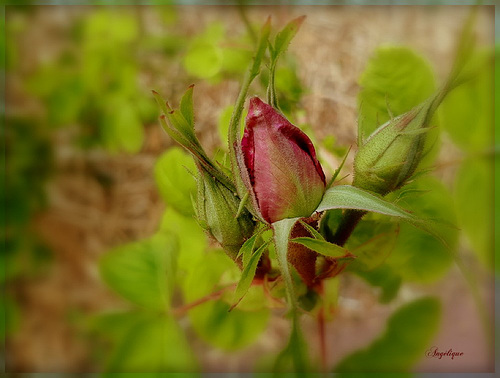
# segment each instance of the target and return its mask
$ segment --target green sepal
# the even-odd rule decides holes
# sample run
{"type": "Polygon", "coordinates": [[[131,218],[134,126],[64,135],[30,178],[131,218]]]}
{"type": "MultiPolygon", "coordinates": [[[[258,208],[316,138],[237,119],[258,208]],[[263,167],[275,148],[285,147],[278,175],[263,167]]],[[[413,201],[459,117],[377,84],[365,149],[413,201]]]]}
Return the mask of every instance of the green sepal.
{"type": "Polygon", "coordinates": [[[248,261],[244,266],[240,280],[238,283],[233,299],[235,303],[231,308],[231,309],[235,307],[241,300],[245,295],[249,289],[251,285],[260,259],[263,253],[267,247],[269,242],[267,242],[262,245],[253,253],[248,261]]]}
{"type": "Polygon", "coordinates": [[[354,256],[350,254],[348,250],[335,244],[327,242],[328,241],[313,238],[305,237],[300,237],[289,240],[292,242],[300,244],[324,256],[334,258],[338,258],[349,257],[353,258],[354,256]]]}

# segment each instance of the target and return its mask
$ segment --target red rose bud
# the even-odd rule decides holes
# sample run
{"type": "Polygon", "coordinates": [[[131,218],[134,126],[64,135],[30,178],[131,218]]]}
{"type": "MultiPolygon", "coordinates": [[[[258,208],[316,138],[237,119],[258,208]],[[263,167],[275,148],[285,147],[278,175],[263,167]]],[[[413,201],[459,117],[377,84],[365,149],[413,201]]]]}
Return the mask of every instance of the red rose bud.
{"type": "Polygon", "coordinates": [[[250,100],[250,106],[246,121],[246,127],[242,141],[242,149],[245,164],[251,183],[251,187],[263,219],[271,223],[287,218],[302,217],[310,217],[320,202],[326,187],[325,176],[320,164],[316,157],[315,149],[310,139],[298,128],[292,124],[272,107],[264,103],[259,98],[255,97],[250,100]]]}
{"type": "Polygon", "coordinates": [[[199,168],[197,202],[196,211],[199,223],[207,232],[212,237],[218,242],[229,256],[236,261],[236,257],[242,245],[253,233],[255,224],[250,213],[245,209],[236,217],[239,208],[240,200],[233,192],[217,179],[213,177],[204,169],[199,168]]]}

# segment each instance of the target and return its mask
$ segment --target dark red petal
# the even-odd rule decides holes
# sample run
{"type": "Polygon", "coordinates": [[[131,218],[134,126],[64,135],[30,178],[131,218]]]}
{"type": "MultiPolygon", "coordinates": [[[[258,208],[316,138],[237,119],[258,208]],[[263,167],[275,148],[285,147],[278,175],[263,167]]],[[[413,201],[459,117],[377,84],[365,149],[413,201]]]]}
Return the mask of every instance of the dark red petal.
{"type": "Polygon", "coordinates": [[[241,142],[241,146],[243,154],[245,165],[247,169],[250,179],[252,187],[254,183],[254,159],[255,155],[253,126],[247,126],[245,129],[243,138],[241,142]]]}
{"type": "Polygon", "coordinates": [[[301,148],[311,159],[315,167],[318,174],[324,183],[326,183],[325,175],[321,166],[317,158],[314,146],[308,136],[298,128],[287,121],[289,125],[285,125],[280,127],[280,132],[288,139],[293,142],[301,148]]]}

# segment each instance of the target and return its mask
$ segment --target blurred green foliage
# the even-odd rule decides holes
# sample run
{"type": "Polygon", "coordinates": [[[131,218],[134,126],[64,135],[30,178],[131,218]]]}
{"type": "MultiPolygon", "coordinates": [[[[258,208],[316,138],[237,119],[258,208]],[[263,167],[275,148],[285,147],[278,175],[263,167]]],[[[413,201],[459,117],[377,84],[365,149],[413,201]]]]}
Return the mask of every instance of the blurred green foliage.
{"type": "Polygon", "coordinates": [[[182,330],[171,316],[146,312],[130,311],[131,312],[110,313],[94,318],[89,326],[92,332],[100,335],[102,343],[95,343],[98,348],[94,352],[99,354],[99,358],[105,357],[105,369],[108,373],[103,375],[115,376],[117,372],[139,373],[180,372],[185,372],[196,369],[197,363],[189,347],[188,343],[182,330]]]}
{"type": "Polygon", "coordinates": [[[245,347],[252,343],[267,328],[270,312],[265,306],[266,301],[262,293],[253,289],[237,309],[228,311],[232,303],[232,292],[228,290],[228,296],[221,293],[212,297],[213,293],[237,282],[240,272],[232,261],[220,250],[212,247],[206,236],[193,217],[191,202],[195,179],[185,167],[194,168],[188,154],[177,148],[171,148],[156,163],[156,177],[159,190],[165,197],[167,205],[158,233],[152,238],[118,247],[104,255],[101,261],[101,276],[109,286],[123,297],[139,307],[135,312],[96,316],[90,327],[102,341],[111,339],[112,348],[103,353],[109,371],[120,372],[146,371],[159,372],[184,372],[196,369],[197,364],[193,359],[193,353],[187,342],[185,332],[173,316],[178,311],[189,316],[191,327],[198,337],[214,347],[229,351],[245,347]],[[109,315],[113,324],[110,331],[107,326],[109,315]],[[201,302],[191,308],[189,304],[201,302]],[[187,307],[181,311],[183,302],[187,307]]]}
{"type": "Polygon", "coordinates": [[[2,230],[7,231],[12,228],[21,227],[26,224],[34,212],[41,209],[46,202],[43,185],[50,176],[53,166],[52,148],[49,134],[28,119],[11,118],[6,120],[5,135],[5,172],[3,172],[8,179],[1,191],[2,200],[7,206],[6,211],[8,224],[2,223],[2,230]]]}
{"type": "MultiPolygon", "coordinates": [[[[216,300],[207,302],[190,310],[189,317],[193,328],[204,341],[212,345],[225,350],[241,349],[256,340],[265,329],[269,318],[269,309],[259,309],[263,304],[255,303],[258,309],[253,311],[243,311],[239,307],[229,312],[231,304],[216,300]]],[[[235,265],[222,251],[215,250],[208,253],[205,257],[192,267],[183,286],[183,293],[187,302],[193,302],[218,290],[228,284],[237,282],[239,275],[239,270],[235,265]],[[231,278],[232,274],[232,280],[221,284],[221,280],[231,278]]]]}
{"type": "Polygon", "coordinates": [[[192,199],[196,194],[196,183],[194,179],[196,172],[196,167],[191,157],[178,147],[172,147],[159,157],[155,164],[154,174],[157,185],[164,201],[182,214],[187,215],[194,215],[192,199]]]}
{"type": "Polygon", "coordinates": [[[467,153],[478,152],[483,152],[493,145],[493,119],[494,115],[493,100],[493,94],[494,74],[492,62],[492,52],[488,50],[482,50],[475,53],[466,69],[466,74],[470,75],[469,79],[460,86],[452,91],[443,102],[441,111],[444,127],[455,144],[467,153]]]}
{"type": "Polygon", "coordinates": [[[138,373],[149,372],[189,372],[197,369],[197,364],[193,354],[190,349],[183,331],[177,323],[172,317],[163,315],[152,315],[140,320],[133,327],[129,328],[125,336],[121,341],[117,349],[111,359],[107,368],[108,372],[134,372],[138,373]]]}
{"type": "Polygon", "coordinates": [[[4,346],[6,336],[11,334],[15,332],[19,327],[20,317],[20,310],[18,305],[10,296],[4,296],[0,302],[0,341],[4,346]]]}
{"type": "Polygon", "coordinates": [[[438,300],[432,297],[428,297],[413,301],[399,308],[390,318],[387,323],[385,332],[381,335],[367,347],[346,357],[333,370],[341,375],[352,376],[346,373],[400,373],[408,372],[410,367],[422,357],[428,348],[439,327],[441,315],[441,306],[438,300]]]}
{"type": "Polygon", "coordinates": [[[144,138],[144,125],[154,122],[157,112],[150,100],[147,91],[139,87],[141,52],[139,43],[142,33],[137,15],[129,9],[117,13],[104,8],[79,19],[74,28],[73,35],[73,42],[79,49],[65,49],[52,60],[41,65],[35,75],[29,79],[27,89],[43,101],[46,108],[46,123],[51,127],[79,126],[77,143],[84,148],[102,146],[111,152],[123,152],[136,153],[141,149],[144,138]]]}
{"type": "Polygon", "coordinates": [[[219,22],[215,22],[208,25],[204,31],[190,40],[183,61],[184,68],[192,76],[202,79],[209,79],[213,81],[219,81],[223,76],[234,75],[242,75],[246,70],[250,62],[252,55],[253,45],[250,36],[246,33],[229,37],[225,25],[219,22]]]}
{"type": "MultiPolygon", "coordinates": [[[[358,144],[367,138],[380,126],[393,117],[403,114],[424,101],[434,93],[436,86],[432,68],[424,58],[410,48],[398,46],[387,46],[377,48],[360,77],[359,82],[362,88],[358,95],[358,144]]],[[[435,115],[430,126],[435,128],[430,130],[427,136],[424,149],[424,157],[420,163],[420,169],[427,167],[435,160],[440,149],[438,119],[435,115]]]]}
{"type": "Polygon", "coordinates": [[[494,251],[494,209],[491,204],[494,198],[493,171],[493,160],[489,157],[483,158],[468,158],[461,165],[455,179],[454,192],[457,212],[460,224],[468,238],[470,244],[480,260],[489,268],[493,268],[494,259],[493,255],[494,251]]]}
{"type": "Polygon", "coordinates": [[[401,223],[397,242],[391,254],[387,260],[388,265],[407,282],[416,282],[429,283],[441,278],[446,274],[453,261],[452,255],[457,252],[459,231],[456,227],[456,219],[454,206],[451,194],[441,182],[431,176],[423,176],[394,194],[396,196],[400,196],[400,205],[424,219],[428,219],[436,222],[434,226],[436,230],[446,243],[445,245],[435,237],[421,230],[401,223]]]}
{"type": "Polygon", "coordinates": [[[494,140],[493,68],[492,51],[488,50],[479,50],[472,58],[466,69],[468,80],[454,91],[444,100],[441,112],[445,129],[453,141],[463,152],[465,156],[456,174],[453,191],[459,225],[464,231],[472,248],[484,265],[493,269],[494,237],[494,209],[491,205],[494,198],[494,161],[498,152],[494,140]]]}
{"type": "Polygon", "coordinates": [[[160,231],[171,233],[177,237],[179,245],[178,268],[179,274],[178,276],[179,280],[183,280],[189,270],[191,265],[203,259],[207,245],[206,235],[193,217],[183,215],[176,211],[172,208],[168,207],[165,211],[160,226],[160,231]],[[185,237],[187,233],[190,237],[185,237]]]}
{"type": "Polygon", "coordinates": [[[140,306],[154,310],[165,310],[170,306],[172,293],[174,287],[176,266],[178,250],[176,239],[168,234],[158,234],[147,240],[136,242],[119,247],[109,252],[101,259],[100,266],[101,276],[107,284],[126,299],[140,306]]]}
{"type": "Polygon", "coordinates": [[[405,47],[387,47],[378,47],[368,62],[359,80],[361,90],[358,95],[358,104],[359,108],[358,119],[358,138],[366,139],[375,129],[390,119],[390,110],[394,116],[405,113],[428,98],[435,91],[434,75],[428,63],[412,49],[405,47]]]}
{"type": "Polygon", "coordinates": [[[34,215],[46,207],[47,203],[45,192],[45,186],[53,171],[53,154],[49,135],[39,126],[26,119],[10,117],[6,119],[5,132],[3,136],[5,141],[5,161],[2,167],[2,176],[6,178],[0,192],[0,198],[5,207],[5,212],[1,218],[1,235],[5,248],[0,258],[5,274],[2,278],[2,282],[22,276],[28,276],[38,273],[50,260],[50,252],[33,232],[30,222],[34,215]]]}

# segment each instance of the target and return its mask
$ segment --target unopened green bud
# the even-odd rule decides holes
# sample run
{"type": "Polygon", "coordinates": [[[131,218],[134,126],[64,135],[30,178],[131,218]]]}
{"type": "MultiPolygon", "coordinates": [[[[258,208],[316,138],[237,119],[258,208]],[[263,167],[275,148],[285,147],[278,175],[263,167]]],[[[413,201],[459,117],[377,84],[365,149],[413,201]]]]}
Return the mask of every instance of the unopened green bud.
{"type": "Polygon", "coordinates": [[[255,223],[250,213],[244,207],[238,215],[240,203],[239,197],[222,183],[203,169],[199,169],[198,182],[197,215],[201,226],[222,246],[225,251],[232,259],[236,261],[236,257],[242,244],[252,235],[255,227],[255,223]]]}
{"type": "Polygon", "coordinates": [[[360,147],[356,155],[354,163],[354,178],[353,185],[357,187],[384,195],[401,187],[408,181],[415,171],[423,156],[425,142],[429,129],[429,125],[432,115],[445,94],[440,92],[435,96],[404,114],[394,118],[385,123],[372,133],[360,147]]]}

